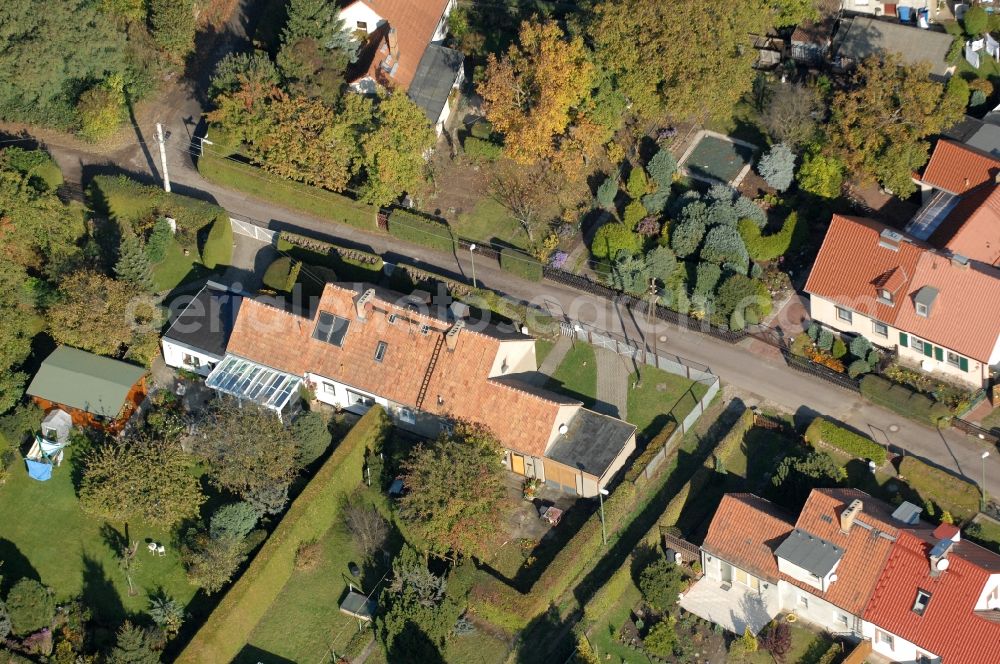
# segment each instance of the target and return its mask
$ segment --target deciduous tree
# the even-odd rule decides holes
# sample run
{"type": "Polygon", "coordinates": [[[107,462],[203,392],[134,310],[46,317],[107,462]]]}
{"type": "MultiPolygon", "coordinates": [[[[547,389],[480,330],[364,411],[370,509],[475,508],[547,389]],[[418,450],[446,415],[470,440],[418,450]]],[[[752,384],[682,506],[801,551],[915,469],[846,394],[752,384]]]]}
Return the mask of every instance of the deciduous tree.
{"type": "Polygon", "coordinates": [[[505,135],[505,150],[510,157],[521,163],[530,163],[553,154],[556,147],[556,138],[564,133],[572,118],[572,112],[590,91],[593,73],[582,39],[578,37],[568,38],[555,21],[533,21],[522,22],[518,43],[500,58],[489,54],[484,80],[477,89],[483,98],[487,116],[496,128],[505,135]]]}
{"type": "Polygon", "coordinates": [[[539,215],[551,195],[551,170],[541,165],[524,166],[504,158],[495,168],[489,189],[491,196],[505,208],[518,222],[526,234],[530,243],[535,241],[537,232],[541,229],[544,220],[539,215]]]}
{"type": "Polygon", "coordinates": [[[678,595],[683,588],[684,578],[677,566],[665,558],[661,557],[652,562],[644,568],[640,574],[639,586],[645,600],[653,607],[662,612],[670,611],[678,600],[678,595]]]}
{"type": "Polygon", "coordinates": [[[782,84],[775,87],[765,111],[762,116],[762,121],[770,136],[776,141],[787,144],[794,148],[809,142],[816,136],[818,122],[817,115],[823,111],[822,97],[816,87],[797,84],[782,84]]]}
{"type": "Polygon", "coordinates": [[[367,202],[377,205],[385,205],[405,192],[414,192],[425,180],[426,163],[424,156],[434,145],[435,133],[423,111],[400,89],[379,100],[373,128],[362,139],[362,158],[366,175],[366,181],[361,190],[361,196],[367,202]]]}
{"type": "Polygon", "coordinates": [[[843,183],[844,164],[837,157],[823,154],[816,150],[812,150],[805,155],[797,175],[799,186],[802,190],[823,198],[835,198],[840,195],[843,183]]]}
{"type": "Polygon", "coordinates": [[[481,426],[465,422],[457,422],[453,434],[441,436],[434,444],[418,446],[410,457],[402,464],[404,481],[408,491],[401,500],[399,514],[423,539],[432,552],[462,556],[482,555],[486,545],[503,525],[500,505],[504,498],[502,450],[494,435],[481,426]]]}
{"type": "Polygon", "coordinates": [[[85,269],[70,274],[60,284],[56,300],[47,312],[50,333],[56,341],[96,353],[110,356],[118,354],[133,338],[132,322],[130,318],[130,302],[134,294],[127,284],[112,279],[94,270],[85,269]]]}
{"type": "Polygon", "coordinates": [[[369,558],[384,544],[389,532],[388,525],[377,509],[369,502],[365,501],[360,495],[356,494],[345,501],[341,509],[341,513],[345,527],[351,534],[365,558],[369,558]]]}
{"type": "Polygon", "coordinates": [[[196,29],[194,4],[192,0],[148,0],[151,31],[154,39],[160,48],[172,59],[179,62],[194,48],[194,40],[196,29]]]}

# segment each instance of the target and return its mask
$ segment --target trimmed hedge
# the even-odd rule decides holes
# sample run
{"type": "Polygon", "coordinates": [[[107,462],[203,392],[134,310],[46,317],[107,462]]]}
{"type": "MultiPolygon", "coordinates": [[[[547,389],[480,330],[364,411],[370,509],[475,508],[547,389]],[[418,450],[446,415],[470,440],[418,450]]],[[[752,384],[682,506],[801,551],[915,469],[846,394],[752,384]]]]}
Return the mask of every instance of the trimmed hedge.
{"type": "Polygon", "coordinates": [[[292,291],[294,285],[298,278],[302,263],[294,260],[288,256],[277,258],[268,266],[262,279],[263,285],[275,291],[288,293],[292,291]]]}
{"type": "Polygon", "coordinates": [[[937,426],[945,425],[950,417],[950,413],[947,405],[935,401],[928,396],[914,391],[903,385],[893,383],[879,376],[873,375],[867,375],[861,381],[860,386],[861,394],[871,402],[889,409],[903,416],[937,426]]]}
{"type": "Polygon", "coordinates": [[[447,253],[453,253],[455,248],[455,241],[447,224],[397,207],[390,212],[388,220],[388,231],[392,236],[402,240],[429,247],[447,253]]]}
{"type": "Polygon", "coordinates": [[[589,620],[598,620],[610,612],[625,593],[630,585],[634,585],[631,576],[631,558],[626,563],[619,567],[603,586],[597,590],[584,607],[584,615],[589,620]]]}
{"type": "Polygon", "coordinates": [[[234,239],[232,225],[227,214],[220,214],[213,223],[209,230],[202,248],[201,255],[202,262],[207,269],[214,269],[221,265],[230,265],[232,261],[232,255],[234,239]]]}
{"type": "Polygon", "coordinates": [[[481,159],[489,161],[496,161],[502,154],[502,146],[487,140],[473,136],[467,136],[463,142],[463,148],[467,156],[474,159],[481,159]]]}
{"type": "Polygon", "coordinates": [[[806,441],[815,448],[819,442],[834,447],[856,458],[869,459],[879,465],[884,464],[887,460],[887,453],[885,448],[867,437],[858,434],[838,425],[823,417],[816,417],[808,427],[804,436],[806,441]]]}
{"type": "Polygon", "coordinates": [[[205,153],[198,160],[198,172],[209,181],[244,192],[256,197],[333,222],[346,224],[372,232],[377,232],[377,208],[331,191],[278,177],[251,165],[205,153]]]}
{"type": "Polygon", "coordinates": [[[502,269],[530,281],[541,281],[543,277],[543,267],[541,263],[533,257],[511,248],[503,248],[500,253],[500,265],[502,269]]]}
{"type": "Polygon", "coordinates": [[[635,482],[645,470],[651,461],[666,445],[677,429],[677,422],[671,419],[649,442],[643,452],[639,454],[629,468],[624,477],[626,482],[635,482]]]}
{"type": "Polygon", "coordinates": [[[250,634],[277,598],[293,572],[296,550],[304,542],[320,539],[337,520],[341,498],[352,491],[362,480],[365,451],[376,439],[386,437],[392,428],[391,420],[380,406],[375,406],[365,414],[341,442],[294,502],[241,577],[229,590],[176,661],[182,663],[231,662],[249,640],[250,634]]]}
{"type": "Polygon", "coordinates": [[[755,261],[766,261],[773,260],[787,253],[794,243],[796,244],[807,231],[807,227],[804,221],[800,222],[797,214],[794,210],[789,215],[778,232],[771,235],[765,236],[761,228],[751,220],[741,220],[738,226],[740,234],[745,244],[750,257],[755,261]]]}
{"type": "Polygon", "coordinates": [[[277,248],[279,252],[287,253],[296,259],[310,265],[321,266],[331,269],[341,281],[360,281],[377,282],[381,279],[384,263],[383,259],[377,254],[344,247],[305,236],[283,231],[279,236],[277,248]]]}
{"type": "Polygon", "coordinates": [[[899,472],[904,478],[909,487],[919,495],[922,501],[931,501],[941,509],[950,512],[954,519],[964,521],[978,513],[981,497],[980,490],[976,485],[930,465],[912,456],[907,456],[900,463],[899,472]]]}

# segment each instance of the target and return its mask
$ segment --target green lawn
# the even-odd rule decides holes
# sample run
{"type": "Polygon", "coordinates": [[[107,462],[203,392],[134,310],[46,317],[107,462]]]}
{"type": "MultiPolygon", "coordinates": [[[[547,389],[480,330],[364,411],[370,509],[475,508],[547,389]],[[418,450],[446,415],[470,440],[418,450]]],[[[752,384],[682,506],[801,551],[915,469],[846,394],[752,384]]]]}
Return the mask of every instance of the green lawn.
{"type": "Polygon", "coordinates": [[[983,427],[990,429],[1000,429],[1000,407],[993,409],[987,416],[982,419],[981,423],[983,427]]]}
{"type": "Polygon", "coordinates": [[[641,386],[629,389],[627,407],[628,421],[636,425],[639,432],[651,436],[656,434],[666,423],[672,410],[677,420],[681,421],[694,407],[707,390],[706,386],[656,368],[643,365],[640,370],[641,386]]]}
{"type": "MultiPolygon", "coordinates": [[[[126,581],[119,569],[117,559],[102,530],[109,527],[103,519],[88,516],[80,509],[71,479],[73,471],[70,451],[65,462],[54,470],[52,480],[39,482],[29,478],[21,461],[15,462],[5,485],[0,486],[0,551],[5,588],[23,576],[36,576],[54,591],[57,598],[64,599],[81,595],[100,623],[113,628],[128,614],[144,611],[148,606],[147,594],[160,588],[182,603],[188,603],[197,589],[187,582],[177,551],[172,547],[169,533],[133,522],[129,524],[128,537],[140,543],[139,566],[133,578],[140,594],[128,598],[126,581]],[[166,544],[166,555],[162,557],[151,555],[146,548],[147,539],[166,544]]],[[[120,533],[124,530],[124,524],[109,524],[120,533]]]]}
{"type": "Polygon", "coordinates": [[[536,364],[540,367],[546,358],[555,346],[555,342],[549,341],[542,339],[537,339],[535,343],[536,357],[536,364]]]}
{"type": "Polygon", "coordinates": [[[153,281],[156,292],[169,291],[184,283],[198,279],[208,275],[211,271],[207,270],[198,260],[198,252],[192,251],[185,257],[183,249],[176,240],[171,240],[163,260],[153,265],[153,281]]]}
{"type": "Polygon", "coordinates": [[[966,530],[966,536],[985,547],[996,552],[1000,552],[1000,526],[990,520],[980,518],[981,520],[969,525],[966,530]]]}
{"type": "Polygon", "coordinates": [[[510,649],[509,644],[478,628],[476,631],[470,634],[450,637],[447,641],[443,654],[445,661],[449,664],[503,664],[510,649]]]}
{"type": "MultiPolygon", "coordinates": [[[[824,635],[815,633],[804,627],[794,623],[791,627],[791,635],[792,639],[791,648],[784,658],[784,662],[791,664],[816,664],[831,646],[832,641],[824,635]]],[[[750,664],[774,664],[775,660],[767,651],[759,650],[748,657],[734,661],[746,662],[750,664]]]]}
{"type": "Polygon", "coordinates": [[[628,664],[648,664],[650,660],[645,654],[621,644],[617,638],[619,631],[628,618],[633,607],[637,605],[641,599],[641,593],[633,583],[628,583],[627,589],[609,613],[596,621],[589,632],[588,637],[598,656],[598,661],[622,662],[628,664]]]}
{"type": "Polygon", "coordinates": [[[495,239],[522,249],[526,248],[528,238],[522,227],[508,212],[501,204],[489,197],[484,197],[478,201],[474,209],[470,212],[464,213],[450,224],[456,234],[469,239],[488,243],[495,239]]]}
{"type": "Polygon", "coordinates": [[[597,373],[596,358],[593,348],[589,344],[578,342],[569,351],[546,385],[550,389],[579,399],[588,407],[592,407],[596,400],[597,373]]]}

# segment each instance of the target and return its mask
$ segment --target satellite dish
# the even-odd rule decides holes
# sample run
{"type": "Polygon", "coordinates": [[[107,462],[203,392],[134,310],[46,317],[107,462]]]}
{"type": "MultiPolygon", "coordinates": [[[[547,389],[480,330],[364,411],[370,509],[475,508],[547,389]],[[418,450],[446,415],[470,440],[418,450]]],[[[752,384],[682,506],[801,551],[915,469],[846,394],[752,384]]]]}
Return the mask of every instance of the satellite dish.
{"type": "Polygon", "coordinates": [[[944,571],[948,569],[950,562],[947,558],[942,558],[936,561],[936,567],[938,571],[944,571]]]}
{"type": "Polygon", "coordinates": [[[568,426],[565,424],[560,424],[558,430],[560,434],[564,435],[566,434],[568,430],[568,426]]]}

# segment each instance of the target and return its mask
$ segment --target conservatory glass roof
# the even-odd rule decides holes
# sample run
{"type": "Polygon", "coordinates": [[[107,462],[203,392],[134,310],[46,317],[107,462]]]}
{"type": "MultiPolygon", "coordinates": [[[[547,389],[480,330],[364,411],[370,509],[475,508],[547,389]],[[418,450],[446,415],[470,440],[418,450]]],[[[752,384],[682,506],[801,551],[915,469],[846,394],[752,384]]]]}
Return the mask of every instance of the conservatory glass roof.
{"type": "Polygon", "coordinates": [[[292,396],[297,394],[302,381],[300,377],[285,373],[234,355],[226,354],[222,361],[216,366],[206,380],[206,386],[239,399],[251,401],[270,409],[280,412],[292,396]]]}

